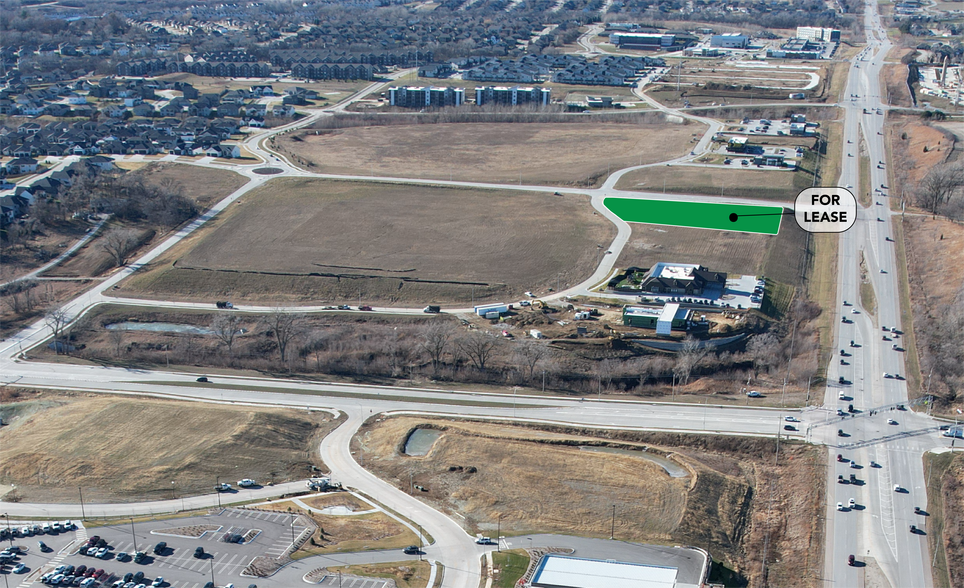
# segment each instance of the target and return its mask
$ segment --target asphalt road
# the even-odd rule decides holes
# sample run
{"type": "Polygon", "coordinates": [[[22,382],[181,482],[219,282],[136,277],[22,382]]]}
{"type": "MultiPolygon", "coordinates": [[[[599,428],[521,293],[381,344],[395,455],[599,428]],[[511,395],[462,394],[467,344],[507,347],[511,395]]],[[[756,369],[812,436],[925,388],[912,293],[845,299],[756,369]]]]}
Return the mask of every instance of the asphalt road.
{"type": "MultiPolygon", "coordinates": [[[[858,211],[858,220],[853,229],[841,235],[839,244],[837,308],[840,316],[853,322],[836,321],[836,347],[850,352],[846,365],[832,363],[828,376],[830,383],[843,376],[851,384],[827,387],[825,406],[846,409],[849,403],[863,411],[908,400],[905,381],[883,377],[884,372],[905,373],[903,353],[891,349],[903,340],[884,341],[882,327],[901,328],[896,253],[890,238],[899,216],[891,213],[887,174],[888,161],[883,132],[885,104],[880,99],[879,73],[891,45],[880,22],[876,2],[866,2],[864,26],[868,44],[853,61],[845,93],[840,102],[846,113],[841,185],[852,185],[856,196],[861,189],[859,173],[860,137],[864,139],[869,158],[873,204],[858,211]],[[860,306],[861,258],[865,262],[867,280],[873,285],[877,303],[875,316],[860,306]],[[853,400],[837,400],[840,390],[853,400]]],[[[854,554],[859,564],[872,556],[894,587],[931,587],[932,581],[926,535],[909,533],[910,523],[926,528],[926,517],[913,514],[913,506],[927,507],[921,453],[941,441],[935,432],[916,436],[911,432],[935,427],[928,418],[909,412],[885,410],[872,417],[847,419],[821,428],[819,435],[825,443],[865,445],[854,449],[830,447],[828,451],[826,573],[826,586],[863,586],[864,568],[848,566],[848,556],[854,554]],[[846,477],[855,472],[862,485],[837,484],[837,475],[846,477]],[[846,504],[854,497],[858,508],[837,511],[836,503],[846,504]],[[859,470],[835,459],[838,453],[862,466],[859,470]],[[895,483],[908,490],[902,494],[894,491],[895,483]],[[836,437],[838,427],[850,437],[836,437]],[[880,440],[871,444],[858,443],[867,440],[880,440]],[[886,424],[891,417],[899,424],[886,424]],[[872,460],[880,467],[868,467],[872,460]]]]}

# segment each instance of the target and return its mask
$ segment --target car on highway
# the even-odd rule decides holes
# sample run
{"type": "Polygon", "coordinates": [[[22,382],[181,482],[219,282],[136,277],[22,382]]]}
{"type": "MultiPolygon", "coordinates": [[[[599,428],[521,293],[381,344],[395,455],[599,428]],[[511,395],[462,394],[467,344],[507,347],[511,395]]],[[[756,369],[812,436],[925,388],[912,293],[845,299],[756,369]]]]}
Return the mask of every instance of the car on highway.
{"type": "Polygon", "coordinates": [[[373,307],[369,305],[362,305],[358,307],[359,312],[360,311],[373,311],[373,307]]]}
{"type": "Polygon", "coordinates": [[[850,463],[849,467],[853,469],[857,469],[860,467],[857,463],[857,462],[852,460],[850,463]]]}
{"type": "Polygon", "coordinates": [[[855,564],[855,556],[851,554],[848,558],[848,565],[850,566],[854,566],[855,564]]]}
{"type": "Polygon", "coordinates": [[[850,508],[854,508],[856,504],[855,500],[854,498],[850,498],[848,503],[848,507],[850,508]]]}
{"type": "Polygon", "coordinates": [[[883,378],[888,379],[893,379],[893,375],[889,373],[885,372],[883,374],[883,378]]]}
{"type": "Polygon", "coordinates": [[[244,488],[247,488],[255,486],[256,484],[255,480],[251,479],[242,479],[237,482],[237,485],[244,488]]]}
{"type": "Polygon", "coordinates": [[[349,310],[352,308],[348,305],[340,305],[336,308],[339,310],[349,310]]]}
{"type": "Polygon", "coordinates": [[[843,511],[844,509],[843,503],[842,502],[838,502],[836,505],[836,510],[839,511],[843,511]]]}
{"type": "Polygon", "coordinates": [[[785,424],[783,428],[787,431],[797,431],[797,428],[794,426],[789,424],[785,424]]]}
{"type": "Polygon", "coordinates": [[[903,488],[898,484],[894,484],[894,492],[899,493],[903,492],[903,488]]]}
{"type": "Polygon", "coordinates": [[[231,490],[231,485],[227,483],[221,482],[214,486],[214,489],[218,492],[226,492],[231,490]]]}
{"type": "Polygon", "coordinates": [[[888,425],[897,425],[898,423],[896,420],[892,419],[888,419],[887,422],[888,425]]]}
{"type": "Polygon", "coordinates": [[[409,545],[411,546],[408,546],[403,549],[403,553],[410,555],[419,553],[419,549],[418,546],[414,545],[409,545]]]}
{"type": "Polygon", "coordinates": [[[799,422],[801,421],[797,418],[792,416],[785,416],[784,419],[787,422],[799,422]]]}

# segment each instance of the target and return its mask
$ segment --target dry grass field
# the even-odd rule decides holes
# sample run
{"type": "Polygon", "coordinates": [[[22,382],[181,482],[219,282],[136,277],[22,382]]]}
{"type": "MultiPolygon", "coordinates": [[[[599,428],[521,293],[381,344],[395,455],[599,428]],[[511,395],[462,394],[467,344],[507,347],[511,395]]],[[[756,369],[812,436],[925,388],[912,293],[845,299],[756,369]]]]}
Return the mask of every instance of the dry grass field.
{"type": "MultiPolygon", "coordinates": [[[[243,186],[248,180],[244,177],[231,171],[206,168],[197,166],[168,163],[155,163],[143,167],[131,173],[142,177],[147,184],[162,185],[166,182],[175,181],[182,187],[184,194],[195,202],[199,210],[204,210],[243,186]]],[[[115,267],[114,258],[103,248],[101,239],[102,235],[92,240],[66,261],[45,273],[44,277],[96,277],[115,267]]],[[[168,236],[168,232],[156,232],[154,228],[143,226],[141,224],[115,223],[110,226],[118,226],[131,229],[138,233],[139,251],[159,242],[168,236]]],[[[130,255],[131,259],[137,255],[136,251],[130,255]]]]}
{"type": "Polygon", "coordinates": [[[526,193],[298,179],[283,179],[267,184],[174,250],[124,286],[127,293],[207,299],[214,295],[268,302],[368,301],[382,303],[470,301],[519,295],[526,290],[574,284],[589,275],[598,262],[598,245],[607,246],[615,229],[591,209],[585,197],[526,193]]]}
{"type": "Polygon", "coordinates": [[[231,483],[246,476],[263,483],[288,481],[307,477],[309,465],[318,460],[310,453],[314,443],[337,425],[326,412],[307,414],[303,411],[222,407],[195,403],[102,396],[23,392],[13,399],[8,391],[0,410],[7,425],[0,430],[0,484],[16,484],[19,499],[32,502],[75,501],[78,486],[83,487],[85,500],[110,502],[171,498],[171,480],[175,481],[175,495],[210,493],[216,476],[231,483]]]}
{"type": "Polygon", "coordinates": [[[398,417],[364,425],[354,443],[365,448],[367,469],[408,492],[409,471],[428,492],[415,492],[419,498],[444,511],[460,513],[469,533],[495,531],[500,515],[502,532],[509,535],[537,531],[609,538],[612,506],[616,505],[615,535],[622,540],[694,545],[708,549],[715,558],[744,574],[752,586],[758,578],[764,535],[769,537],[770,582],[774,585],[814,586],[819,583],[822,527],[818,515],[822,508],[822,454],[803,445],[781,446],[781,466],[773,466],[773,442],[766,440],[697,438],[663,434],[546,430],[490,424],[398,417]],[[661,467],[644,458],[624,453],[604,453],[579,450],[582,445],[600,445],[669,455],[691,473],[683,478],[671,478],[661,467]],[[444,431],[426,457],[408,457],[400,450],[411,429],[427,425],[444,431]],[[773,503],[768,515],[767,501],[772,491],[773,503]]]}
{"type": "MultiPolygon", "coordinates": [[[[258,510],[267,510],[283,512],[299,512],[312,518],[318,526],[319,531],[295,553],[294,558],[299,559],[313,555],[370,550],[399,549],[418,542],[416,534],[382,512],[343,516],[339,515],[329,515],[307,512],[293,502],[287,501],[258,506],[258,510]]],[[[341,493],[329,495],[338,497],[341,493]]]]}
{"type": "Polygon", "coordinates": [[[959,453],[947,453],[939,454],[926,454],[924,458],[926,468],[928,472],[927,505],[926,510],[929,514],[928,529],[929,533],[928,542],[934,555],[934,585],[943,587],[957,586],[964,582],[964,544],[960,539],[964,530],[964,512],[960,507],[964,499],[964,457],[959,453]]]}
{"type": "Polygon", "coordinates": [[[622,176],[616,185],[617,189],[656,192],[684,193],[718,195],[792,201],[803,187],[809,187],[813,177],[801,171],[775,170],[747,169],[698,167],[694,166],[656,166],[631,171],[622,176]],[[806,185],[802,187],[797,186],[804,180],[806,174],[806,185]]]}
{"type": "Polygon", "coordinates": [[[461,180],[519,184],[594,186],[605,180],[608,171],[668,159],[688,152],[693,139],[706,129],[700,124],[655,124],[606,123],[602,124],[557,123],[444,123],[439,124],[360,127],[286,135],[277,141],[281,148],[314,164],[310,170],[322,173],[461,180]]]}
{"type": "Polygon", "coordinates": [[[349,566],[331,566],[327,568],[330,573],[352,574],[361,576],[391,579],[397,588],[434,588],[425,586],[431,574],[431,564],[427,561],[405,561],[396,563],[365,564],[349,566]]]}
{"type": "Polygon", "coordinates": [[[779,235],[768,235],[640,224],[632,224],[632,236],[617,261],[617,267],[649,267],[660,261],[701,264],[712,269],[732,274],[755,275],[764,275],[775,280],[797,286],[802,285],[806,252],[806,233],[787,215],[783,219],[779,235]]]}

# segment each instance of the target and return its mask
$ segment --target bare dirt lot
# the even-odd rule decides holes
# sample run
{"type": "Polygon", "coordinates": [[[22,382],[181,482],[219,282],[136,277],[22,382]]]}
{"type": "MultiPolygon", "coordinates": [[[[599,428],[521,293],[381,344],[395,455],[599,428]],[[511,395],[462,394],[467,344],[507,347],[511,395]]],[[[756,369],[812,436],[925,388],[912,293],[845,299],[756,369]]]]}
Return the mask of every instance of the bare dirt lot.
{"type": "Polygon", "coordinates": [[[501,532],[511,534],[538,531],[609,537],[612,505],[616,505],[615,534],[619,539],[696,545],[704,548],[754,583],[760,571],[761,551],[765,536],[768,540],[769,581],[774,585],[815,586],[819,581],[822,527],[818,515],[822,508],[822,457],[819,451],[800,445],[785,446],[781,465],[774,467],[772,440],[689,438],[677,435],[611,432],[565,431],[401,417],[365,424],[355,441],[365,448],[366,466],[385,480],[409,491],[409,472],[414,472],[414,483],[427,488],[415,496],[445,511],[461,514],[470,533],[494,531],[501,515],[501,532]],[[410,431],[423,425],[444,431],[425,457],[409,457],[400,452],[410,431]],[[686,470],[686,477],[670,477],[663,468],[643,457],[647,453],[667,457],[686,470]],[[579,446],[603,446],[631,451],[614,453],[581,450],[579,446]],[[772,506],[768,516],[767,503],[772,495],[772,506]]]}
{"type": "MultiPolygon", "coordinates": [[[[169,182],[180,184],[186,196],[195,202],[199,210],[204,210],[241,187],[247,182],[246,178],[233,172],[196,166],[170,163],[155,163],[130,172],[143,178],[146,183],[154,185],[163,185],[169,182]]],[[[100,236],[86,245],[68,260],[45,273],[46,276],[59,277],[96,276],[114,267],[113,257],[104,249],[100,236]]],[[[136,223],[124,223],[122,227],[137,231],[141,236],[139,250],[143,250],[168,236],[168,232],[155,232],[154,228],[142,226],[136,223]]]]}
{"type": "Polygon", "coordinates": [[[311,170],[324,173],[385,176],[549,185],[595,186],[605,179],[608,170],[669,159],[687,153],[694,138],[702,134],[704,126],[694,124],[639,124],[611,123],[590,125],[575,123],[446,123],[425,125],[381,126],[312,131],[284,136],[276,143],[284,150],[313,163],[311,170]]]}
{"type": "Polygon", "coordinates": [[[194,403],[61,393],[7,392],[0,407],[6,425],[0,431],[0,483],[17,485],[15,493],[8,493],[3,499],[40,502],[75,501],[78,485],[83,487],[85,500],[106,502],[162,499],[171,497],[171,480],[176,481],[176,494],[197,494],[210,492],[216,476],[232,482],[246,476],[264,483],[307,478],[311,462],[318,463],[310,452],[314,442],[338,425],[329,414],[299,411],[221,407],[194,403]]]}
{"type": "Polygon", "coordinates": [[[617,183],[617,189],[656,192],[685,193],[761,198],[789,201],[796,197],[800,190],[797,186],[796,176],[803,172],[783,170],[736,169],[722,167],[672,166],[659,166],[629,171],[617,183]]]}
{"type": "Polygon", "coordinates": [[[778,235],[767,235],[640,224],[632,224],[632,236],[617,261],[617,267],[650,267],[658,261],[672,261],[682,263],[697,263],[718,271],[724,271],[730,274],[753,275],[764,275],[778,281],[798,286],[802,284],[806,250],[806,235],[790,217],[785,217],[778,235]]]}
{"type": "Polygon", "coordinates": [[[123,287],[129,293],[208,300],[213,296],[269,302],[373,302],[395,304],[457,301],[461,303],[512,296],[552,284],[563,288],[588,276],[598,263],[599,246],[607,246],[615,229],[592,210],[585,197],[314,180],[284,179],[267,184],[180,246],[123,287]]]}

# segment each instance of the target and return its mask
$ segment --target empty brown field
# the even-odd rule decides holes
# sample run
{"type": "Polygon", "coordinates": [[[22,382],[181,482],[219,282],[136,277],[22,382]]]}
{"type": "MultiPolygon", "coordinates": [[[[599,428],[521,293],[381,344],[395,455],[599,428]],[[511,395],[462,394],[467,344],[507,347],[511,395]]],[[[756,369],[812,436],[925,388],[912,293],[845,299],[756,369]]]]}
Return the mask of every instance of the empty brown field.
{"type": "Polygon", "coordinates": [[[643,191],[718,195],[791,201],[805,187],[809,187],[813,177],[801,171],[776,170],[744,169],[715,168],[691,166],[656,166],[631,171],[622,176],[616,185],[617,189],[643,191]],[[806,183],[802,188],[797,186],[806,183]]]}
{"type": "Polygon", "coordinates": [[[694,438],[676,435],[551,428],[541,429],[482,423],[398,417],[365,424],[353,443],[366,451],[365,467],[407,492],[410,472],[426,492],[415,491],[416,497],[444,511],[464,516],[466,531],[492,535],[501,521],[501,532],[510,535],[532,532],[550,532],[609,538],[613,504],[616,508],[615,537],[620,540],[701,546],[747,578],[752,586],[759,575],[762,543],[769,528],[768,573],[773,585],[816,586],[819,582],[822,527],[818,515],[822,508],[822,454],[804,445],[781,446],[781,465],[774,466],[772,440],[694,438]],[[444,431],[426,457],[409,457],[399,452],[410,431],[423,425],[444,431]],[[688,474],[684,477],[670,477],[662,467],[644,457],[647,453],[675,460],[688,474]],[[618,453],[580,450],[581,445],[628,450],[618,453]],[[767,510],[771,487],[774,494],[768,519],[767,510]]]}
{"type": "Polygon", "coordinates": [[[338,424],[326,413],[307,414],[303,411],[223,407],[196,403],[90,395],[81,395],[6,391],[0,410],[7,425],[0,430],[0,484],[16,484],[16,498],[31,502],[71,502],[78,499],[78,486],[82,487],[85,500],[107,502],[168,499],[172,494],[172,479],[176,496],[210,493],[216,477],[231,483],[246,476],[264,483],[302,479],[308,477],[312,446],[338,424]]]}
{"type": "Polygon", "coordinates": [[[594,186],[603,181],[610,170],[664,160],[686,153],[694,139],[704,131],[703,125],[666,123],[654,124],[606,123],[600,124],[560,123],[444,123],[438,124],[359,127],[287,135],[277,140],[280,148],[312,163],[312,171],[336,174],[381,176],[549,185],[594,186]]]}
{"type": "Polygon", "coordinates": [[[369,301],[392,304],[458,301],[464,303],[504,296],[517,296],[526,290],[575,284],[590,274],[616,229],[592,210],[585,197],[527,193],[298,179],[284,179],[268,183],[158,262],[126,284],[125,291],[159,296],[210,299],[212,295],[269,302],[369,301]]]}
{"type": "Polygon", "coordinates": [[[803,284],[807,241],[806,234],[790,216],[785,216],[778,235],[765,235],[678,227],[632,224],[632,236],[617,261],[617,267],[649,267],[660,261],[701,264],[712,269],[732,274],[753,275],[763,275],[781,282],[798,286],[803,284]]]}
{"type": "MultiPolygon", "coordinates": [[[[190,165],[170,163],[153,163],[140,168],[132,173],[142,177],[147,184],[162,185],[168,182],[177,182],[181,187],[185,195],[195,202],[199,210],[203,211],[241,187],[248,181],[245,177],[233,172],[190,165]]],[[[170,234],[166,231],[155,231],[155,228],[143,226],[143,223],[114,223],[103,229],[98,237],[93,239],[70,258],[59,265],[45,272],[44,277],[91,277],[98,276],[115,267],[114,259],[102,246],[102,235],[115,226],[136,231],[139,236],[137,249],[142,251],[166,238],[170,234]]],[[[137,257],[135,251],[129,258],[137,257]]]]}

